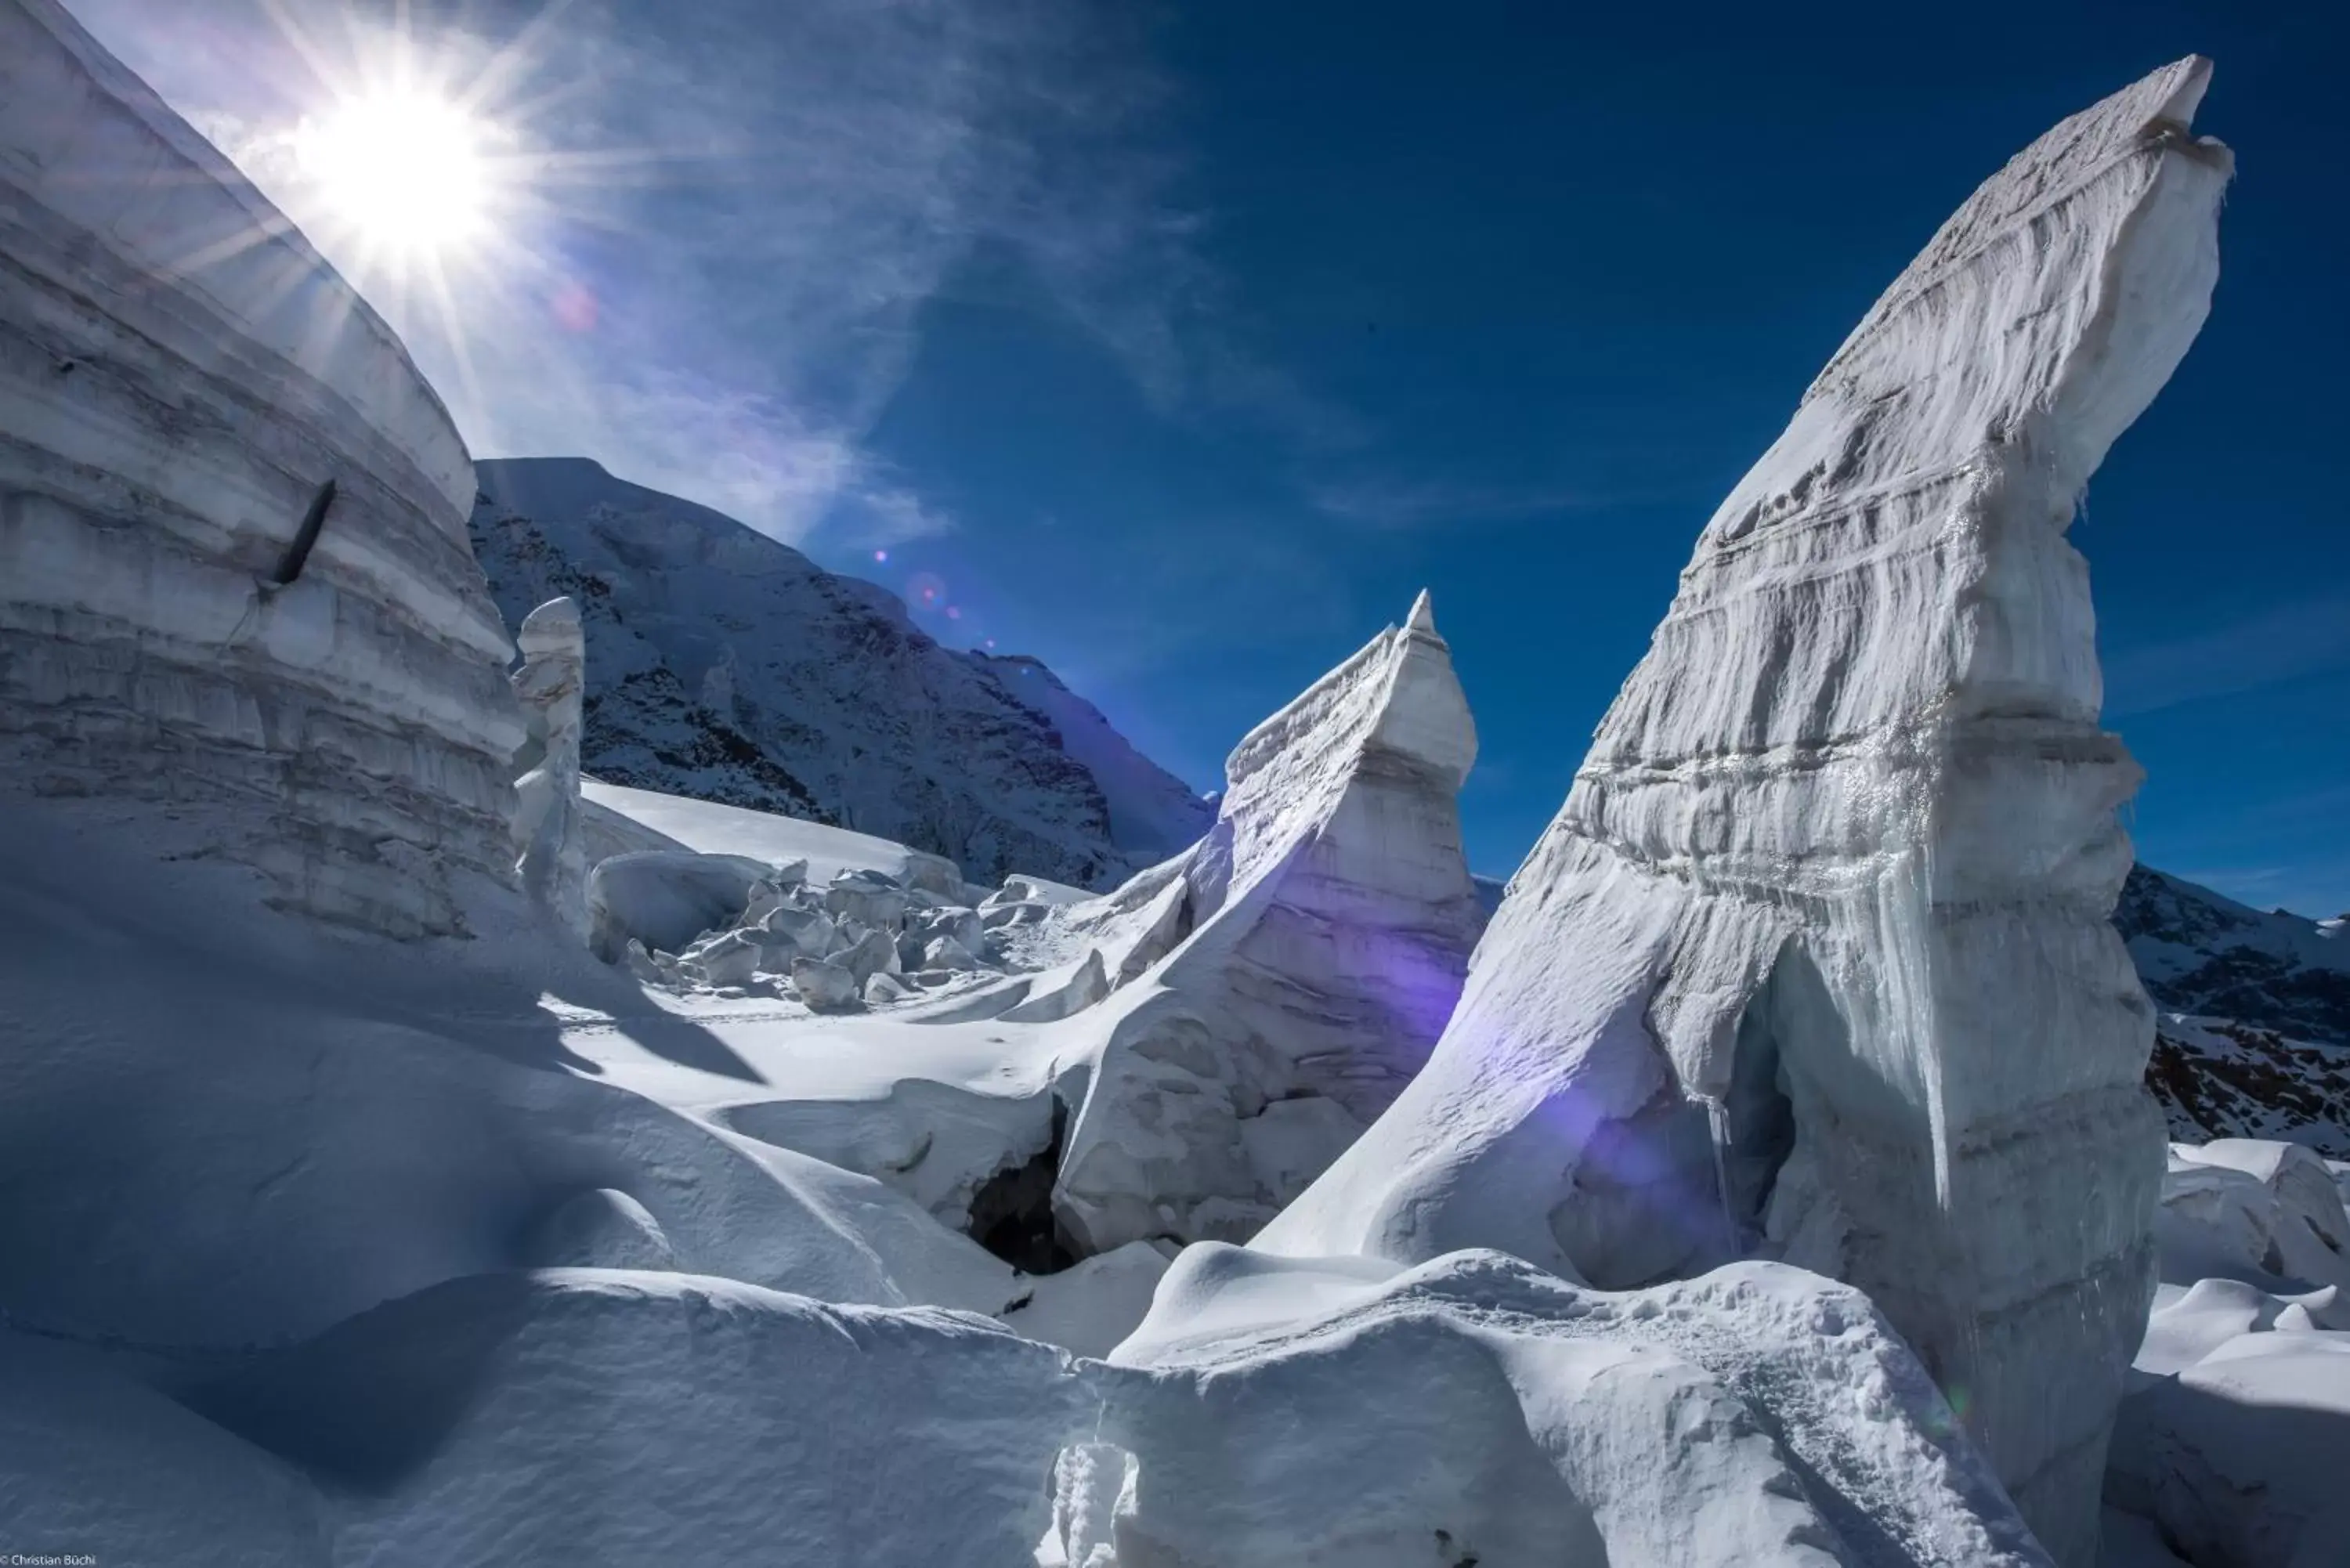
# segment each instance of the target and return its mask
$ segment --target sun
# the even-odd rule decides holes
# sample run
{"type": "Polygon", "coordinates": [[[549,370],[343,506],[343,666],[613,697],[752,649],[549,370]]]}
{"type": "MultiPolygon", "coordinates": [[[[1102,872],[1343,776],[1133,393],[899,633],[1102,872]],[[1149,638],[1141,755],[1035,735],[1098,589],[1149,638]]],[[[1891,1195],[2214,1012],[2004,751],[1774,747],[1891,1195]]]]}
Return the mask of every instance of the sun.
{"type": "Polygon", "coordinates": [[[491,127],[452,98],[419,88],[376,88],[340,100],[318,120],[305,120],[296,137],[296,151],[304,173],[328,208],[369,247],[387,256],[430,261],[479,241],[487,226],[495,194],[491,127]]]}

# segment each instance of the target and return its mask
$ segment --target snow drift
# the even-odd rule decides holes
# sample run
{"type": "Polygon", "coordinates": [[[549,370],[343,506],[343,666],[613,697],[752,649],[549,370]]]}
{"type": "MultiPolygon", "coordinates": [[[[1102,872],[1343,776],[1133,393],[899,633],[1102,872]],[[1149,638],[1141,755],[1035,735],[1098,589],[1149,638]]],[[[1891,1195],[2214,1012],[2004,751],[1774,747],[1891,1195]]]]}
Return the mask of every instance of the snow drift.
{"type": "Polygon", "coordinates": [[[1770,1264],[1631,1298],[1575,1291],[1512,1259],[1473,1253],[1380,1279],[1359,1269],[1233,1269],[1232,1249],[1205,1249],[1173,1298],[1178,1336],[1149,1326],[1107,1362],[1075,1360],[967,1314],[835,1305],[711,1277],[595,1269],[473,1276],[419,1292],[159,1397],[96,1357],[53,1358],[27,1392],[39,1426],[0,1417],[0,1461],[26,1485],[12,1540],[51,1548],[66,1518],[103,1562],[615,1563],[643,1559],[1066,1568],[1709,1568],[1894,1564],[2038,1568],[2046,1563],[1917,1365],[1856,1293],[1770,1264]],[[111,1509],[88,1508],[93,1451],[125,1485],[111,1509]],[[220,1529],[190,1556],[171,1537],[190,1517],[220,1529]],[[121,1424],[102,1438],[87,1411],[121,1424]]]}
{"type": "Polygon", "coordinates": [[[0,175],[10,266],[0,273],[0,764],[40,793],[139,795],[234,806],[204,815],[211,836],[184,852],[230,855],[267,870],[286,903],[404,936],[451,929],[457,919],[452,876],[511,876],[509,760],[523,733],[504,675],[510,647],[466,542],[473,468],[449,418],[390,329],[234,168],[92,40],[53,0],[0,2],[0,175]]]}
{"type": "Polygon", "coordinates": [[[2350,1222],[2336,1179],[2345,1174],[2296,1144],[2230,1137],[2204,1145],[2173,1145],[2158,1220],[2162,1282],[2117,1423],[2106,1489],[2110,1503],[2149,1522],[2197,1568],[2314,1568],[2350,1554],[2350,1507],[2340,1484],[2350,1469],[2350,1222]]]}
{"type": "Polygon", "coordinates": [[[2148,1220],[2160,1172],[2161,1119],[2142,1086],[2151,1013],[2108,916],[2131,858],[2115,814],[2139,777],[2118,740],[2097,728],[2100,688],[2085,563],[2063,537],[2089,474],[2168,377],[2203,323],[2217,271],[2216,217],[2232,160],[2187,130],[2210,66],[2187,58],[2058,125],[1977,191],[1870,311],[1806,393],[1788,430],[1710,520],[1652,647],[1610,709],[1559,815],[1513,881],[1433,1061],[1384,1119],[1256,1242],[1272,1251],[1418,1259],[1485,1244],[1610,1285],[1640,1284],[1757,1247],[1863,1286],[1954,1396],[2021,1506],[2060,1562],[2092,1561],[2106,1432],[2152,1286],[2148,1220]]]}

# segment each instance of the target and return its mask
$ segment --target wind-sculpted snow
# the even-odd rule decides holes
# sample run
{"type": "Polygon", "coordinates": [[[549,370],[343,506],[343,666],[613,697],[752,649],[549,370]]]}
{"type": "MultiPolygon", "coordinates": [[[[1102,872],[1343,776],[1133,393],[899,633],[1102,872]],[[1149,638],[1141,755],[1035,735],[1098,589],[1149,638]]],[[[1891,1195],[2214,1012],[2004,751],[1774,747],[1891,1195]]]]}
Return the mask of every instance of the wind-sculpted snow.
{"type": "Polygon", "coordinates": [[[841,825],[951,858],[990,883],[1018,871],[1099,888],[1194,841],[1212,819],[1212,808],[1130,746],[1037,662],[948,650],[919,628],[897,597],[873,584],[824,571],[800,553],[718,513],[619,481],[582,459],[484,462],[473,535],[498,601],[514,617],[556,593],[577,598],[589,633],[586,768],[607,782],[841,825]]]}
{"type": "Polygon", "coordinates": [[[2101,693],[2085,564],[2064,535],[2088,476],[2166,380],[2203,323],[2217,271],[2216,219],[2230,156],[2186,130],[2210,67],[2185,59],[2052,130],[1980,189],[1872,309],[1807,392],[1788,429],[1708,523],[1669,613],[1604,722],[1560,815],[1518,874],[1474,961],[1465,996],[1429,1067],[1382,1121],[1257,1241],[1267,1250],[1420,1260],[1467,1245],[1493,1245],[1607,1285],[1633,1285],[1756,1247],[1861,1285],[1927,1361],[2059,1561],[2085,1565],[2095,1553],[2097,1480],[2122,1375],[2151,1289],[2148,1220],[2160,1169],[2161,1120],[2141,1086],[2151,1015],[2108,915],[2131,858],[2115,815],[2139,771],[2096,720],[2101,693]]]}
{"type": "Polygon", "coordinates": [[[2158,1221],[2162,1281],[2117,1422],[2107,1485],[2110,1502],[2154,1524],[2196,1568],[2289,1568],[2343,1560],[2350,1512],[2341,1484],[2350,1464],[2350,1222],[2337,1181],[2341,1176],[2299,1145],[2229,1137],[2204,1145],[2173,1145],[2158,1221]]]}
{"type": "Polygon", "coordinates": [[[1072,1127],[1054,1199],[1062,1227],[1084,1251],[1149,1237],[1244,1239],[1324,1168],[1417,1073],[1452,1007],[1482,918],[1462,855],[1456,795],[1476,755],[1474,725],[1423,594],[1405,627],[1389,628],[1243,740],[1231,757],[1218,821],[1203,842],[1097,904],[1068,910],[1069,926],[1103,955],[1104,980],[1121,988],[1079,1018],[1097,1044],[1097,1065],[1072,1127]]]}
{"type": "Polygon", "coordinates": [[[452,877],[511,875],[509,763],[522,731],[503,672],[511,649],[466,543],[472,466],[448,416],[388,327],[227,161],[88,36],[52,0],[0,0],[0,758],[16,788],[213,803],[215,837],[187,852],[229,855],[265,869],[286,902],[338,919],[406,935],[451,929],[458,909],[452,877]]]}
{"type": "MultiPolygon", "coordinates": [[[[42,1413],[101,1409],[123,1427],[100,1450],[205,1479],[234,1562],[617,1563],[645,1560],[1100,1568],[1706,1568],[2039,1567],[2045,1563],[1918,1366],[1857,1293],[1766,1264],[1632,1297],[1581,1292],[1497,1254],[1465,1254],[1407,1272],[1327,1264],[1236,1272],[1232,1249],[1202,1248],[1149,1324],[1108,1361],[1076,1360],[966,1313],[837,1305],[715,1278],[598,1269],[459,1278],[363,1313],[301,1344],[182,1378],[177,1405],[93,1356],[54,1364],[37,1386],[42,1413]]],[[[28,1430],[0,1418],[0,1461],[29,1482],[7,1519],[13,1540],[49,1548],[69,1521],[100,1561],[143,1561],[164,1546],[171,1490],[150,1480],[110,1513],[79,1507],[89,1483],[58,1461],[56,1415],[28,1430]]]]}

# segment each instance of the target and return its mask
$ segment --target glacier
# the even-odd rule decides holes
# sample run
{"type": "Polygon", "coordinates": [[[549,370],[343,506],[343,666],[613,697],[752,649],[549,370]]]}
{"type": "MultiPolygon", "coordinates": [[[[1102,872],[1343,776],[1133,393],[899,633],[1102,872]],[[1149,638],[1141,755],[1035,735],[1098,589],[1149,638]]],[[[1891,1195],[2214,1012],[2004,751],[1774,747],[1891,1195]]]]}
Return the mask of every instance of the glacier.
{"type": "MultiPolygon", "coordinates": [[[[2303,1566],[2341,1539],[2350,1170],[2299,1146],[2231,1138],[2170,1150],[2135,1080],[2151,1012],[2104,916],[2128,856],[2109,818],[2132,769],[2097,731],[2085,580],[2060,536],[2068,494],[2191,337],[2225,154],[2184,130],[2205,67],[2182,61],[2028,151],[1864,327],[1713,530],[1561,815],[1497,914],[1461,859],[1457,797],[1478,739],[1427,597],[1240,744],[1213,816],[1030,661],[929,652],[1025,698],[997,763],[1047,735],[1093,783],[1006,808],[1080,870],[1159,861],[1099,899],[995,851],[967,866],[885,836],[582,776],[599,628],[675,679],[678,647],[631,647],[594,572],[517,604],[520,669],[465,546],[466,453],[397,344],[221,160],[44,0],[0,1],[0,1538],[13,1553],[231,1564],[806,1560],[1066,1568],[2000,1564],[2086,1562],[2098,1503],[2072,1462],[2114,1422],[2108,1540],[2222,1568],[2303,1566]],[[821,998],[775,984],[776,959],[823,965],[821,998]]],[[[2150,948],[2195,1005],[2254,973],[2282,1007],[2319,997],[2240,954],[2303,936],[2168,901],[2150,948]]],[[[795,780],[716,718],[740,662],[713,658],[677,741],[765,804],[806,814],[795,780]]]]}
{"type": "Polygon", "coordinates": [[[36,792],[55,795],[137,796],[188,805],[179,852],[227,855],[262,870],[286,903],[358,926],[415,937],[459,929],[465,881],[511,877],[509,762],[524,734],[504,676],[512,649],[471,554],[465,528],[474,484],[467,452],[443,407],[390,328],[234,168],[48,0],[0,5],[0,178],[8,267],[0,276],[0,763],[36,792]]]}
{"type": "Polygon", "coordinates": [[[2170,375],[2202,325],[2217,274],[2216,221],[2232,156],[2188,129],[2210,70],[2194,57],[2168,66],[2053,129],[1980,187],[1874,306],[1804,394],[1790,426],[1710,519],[1650,648],[1607,714],[1559,815],[1512,881],[1431,1064],[1378,1125],[1256,1240],[1268,1251],[1423,1260],[1466,1246],[1493,1246],[1610,1289],[1639,1285],[1760,1250],[1860,1285],[1925,1359],[2059,1563],[2094,1563],[2106,1438],[2152,1284],[2151,1219],[2163,1125],[2142,1085],[2152,1013],[2108,917],[2132,859],[2116,815],[2139,771],[2097,719],[2101,695],[2085,563],[2064,537],[2091,472],[2170,375]]]}

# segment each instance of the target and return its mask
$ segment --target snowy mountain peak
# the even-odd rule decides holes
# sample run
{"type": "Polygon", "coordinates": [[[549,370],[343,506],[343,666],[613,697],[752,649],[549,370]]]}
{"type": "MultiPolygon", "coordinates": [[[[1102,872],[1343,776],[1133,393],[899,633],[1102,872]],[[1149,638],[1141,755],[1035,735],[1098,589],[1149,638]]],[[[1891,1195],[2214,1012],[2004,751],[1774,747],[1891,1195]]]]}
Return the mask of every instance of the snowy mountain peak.
{"type": "Polygon", "coordinates": [[[482,462],[473,527],[477,554],[508,621],[557,594],[578,600],[587,634],[588,670],[584,766],[612,782],[852,827],[953,858],[980,878],[1024,872],[1085,887],[1107,885],[1196,839],[1213,819],[1213,807],[1133,748],[1092,705],[1070,691],[1037,659],[951,651],[920,629],[899,598],[877,585],[826,571],[802,553],[711,509],[621,481],[585,458],[482,462]]]}
{"type": "Polygon", "coordinates": [[[2262,912],[2195,883],[2140,865],[2131,870],[2113,915],[2150,996],[2165,1011],[2221,1018],[2350,1051],[2350,946],[2340,938],[2341,921],[2319,922],[2283,911],[2262,912]]]}

